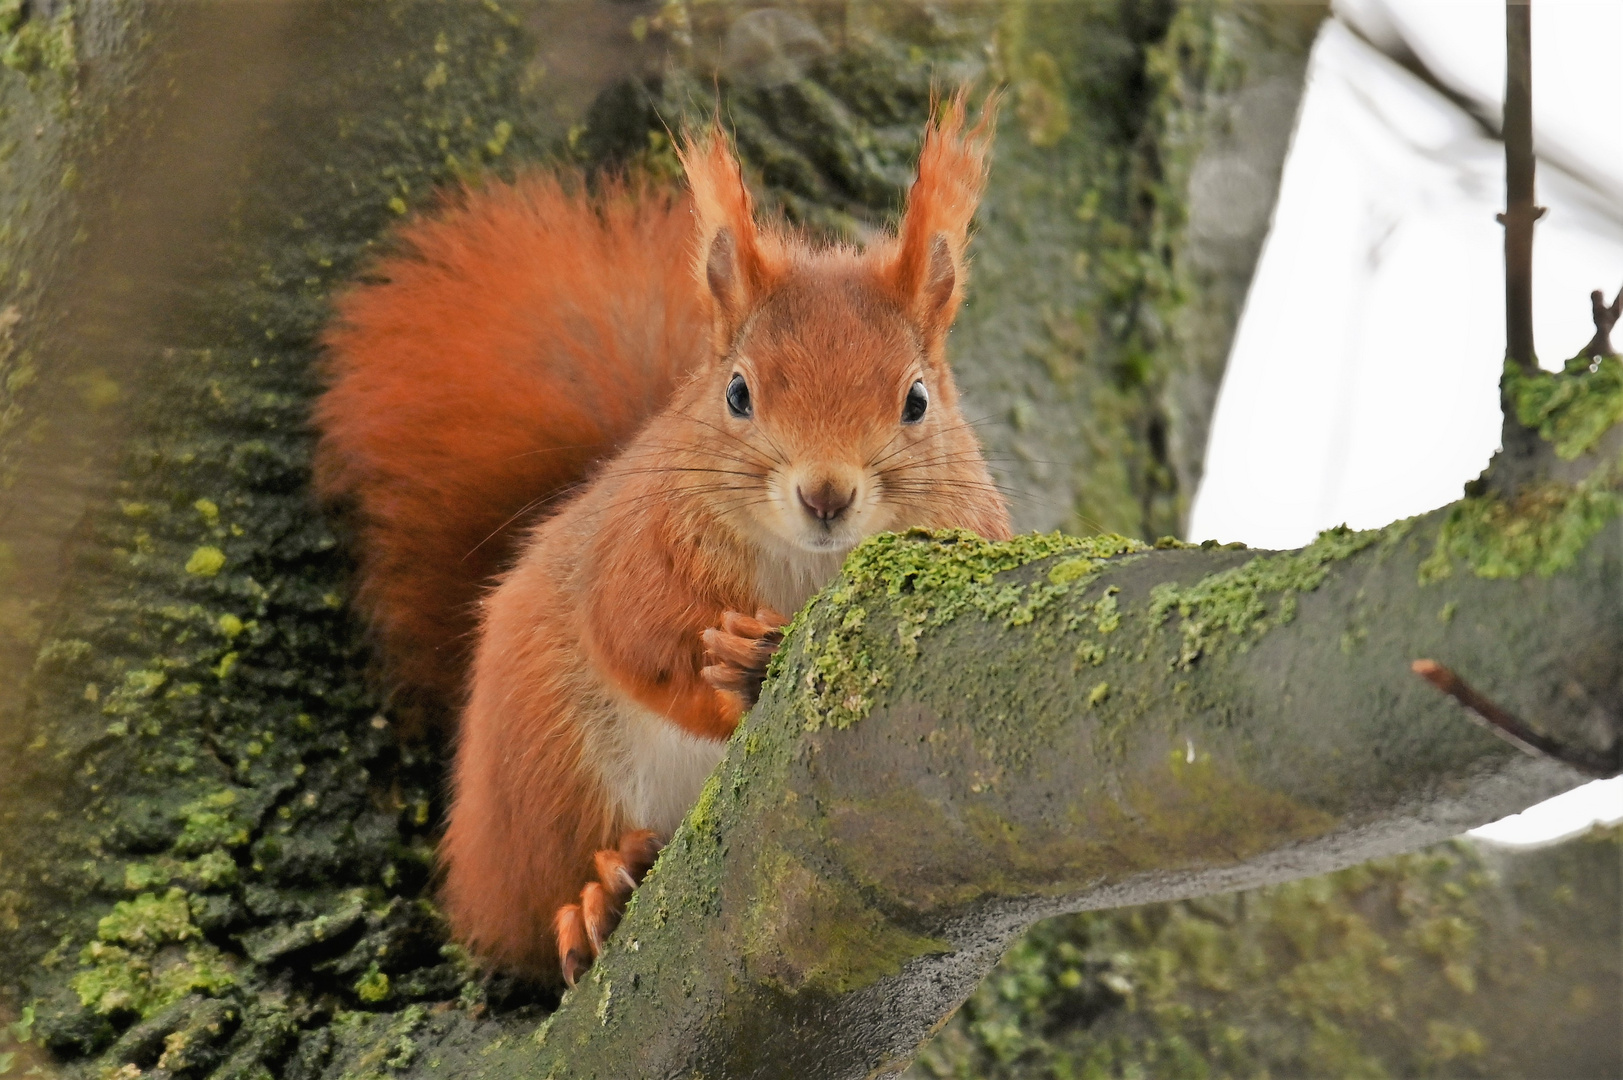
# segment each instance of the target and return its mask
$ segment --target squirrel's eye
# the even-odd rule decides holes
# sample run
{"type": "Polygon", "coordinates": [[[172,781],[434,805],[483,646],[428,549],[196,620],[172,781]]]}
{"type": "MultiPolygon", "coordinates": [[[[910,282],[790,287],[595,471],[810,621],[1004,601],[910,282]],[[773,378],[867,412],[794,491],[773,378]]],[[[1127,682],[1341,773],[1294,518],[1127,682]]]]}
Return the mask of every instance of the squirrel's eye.
{"type": "Polygon", "coordinates": [[[726,390],[725,397],[731,415],[738,418],[750,418],[752,414],[752,406],[749,389],[745,380],[741,374],[733,373],[726,390]]]}
{"type": "Polygon", "coordinates": [[[925,416],[929,401],[927,390],[922,380],[917,380],[910,386],[904,405],[901,420],[903,424],[916,424],[925,416]]]}

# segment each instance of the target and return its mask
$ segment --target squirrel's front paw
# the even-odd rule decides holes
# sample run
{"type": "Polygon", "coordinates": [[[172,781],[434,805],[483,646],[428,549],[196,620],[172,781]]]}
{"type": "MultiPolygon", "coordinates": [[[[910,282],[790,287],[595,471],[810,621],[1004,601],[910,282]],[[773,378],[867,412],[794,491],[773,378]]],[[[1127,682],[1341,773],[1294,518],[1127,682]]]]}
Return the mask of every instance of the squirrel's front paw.
{"type": "Polygon", "coordinates": [[[713,688],[738,695],[745,709],[756,703],[768,663],[783,639],[783,628],[788,620],[773,610],[762,608],[753,618],[736,612],[723,612],[719,626],[705,630],[702,636],[708,664],[700,674],[713,688]]]}
{"type": "Polygon", "coordinates": [[[661,846],[652,830],[632,830],[622,835],[617,849],[601,849],[593,856],[597,878],[583,887],[579,902],[561,907],[555,915],[554,922],[563,977],[570,988],[601,952],[605,941],[618,924],[626,903],[657,857],[661,846]]]}

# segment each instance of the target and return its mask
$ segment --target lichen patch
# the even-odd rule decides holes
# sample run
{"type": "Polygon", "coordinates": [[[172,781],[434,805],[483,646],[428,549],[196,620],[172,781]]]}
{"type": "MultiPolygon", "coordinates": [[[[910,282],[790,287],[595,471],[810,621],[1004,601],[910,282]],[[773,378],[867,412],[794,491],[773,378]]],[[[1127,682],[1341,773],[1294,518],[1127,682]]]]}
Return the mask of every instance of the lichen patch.
{"type": "Polygon", "coordinates": [[[1321,533],[1312,544],[1298,551],[1259,556],[1240,566],[1217,572],[1189,585],[1163,583],[1151,589],[1150,625],[1160,627],[1175,611],[1180,617],[1181,648],[1174,665],[1185,669],[1203,655],[1229,644],[1244,647],[1271,627],[1293,621],[1299,594],[1315,590],[1328,576],[1331,564],[1369,548],[1383,537],[1380,530],[1356,531],[1343,526],[1321,533]]]}

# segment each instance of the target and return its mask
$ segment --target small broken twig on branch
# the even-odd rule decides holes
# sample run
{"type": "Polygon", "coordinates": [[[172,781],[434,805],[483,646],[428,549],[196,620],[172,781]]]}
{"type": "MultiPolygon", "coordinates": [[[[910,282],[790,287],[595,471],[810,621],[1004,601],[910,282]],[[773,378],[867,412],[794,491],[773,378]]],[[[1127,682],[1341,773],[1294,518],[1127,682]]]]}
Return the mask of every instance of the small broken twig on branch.
{"type": "Polygon", "coordinates": [[[1623,288],[1620,288],[1614,300],[1607,306],[1602,290],[1594,290],[1591,295],[1593,317],[1596,333],[1580,354],[1587,359],[1595,360],[1615,353],[1610,341],[1610,332],[1623,315],[1623,288]]]}
{"type": "Polygon", "coordinates": [[[1507,0],[1507,78],[1505,94],[1503,131],[1506,159],[1506,210],[1496,218],[1505,228],[1506,310],[1507,355],[1529,374],[1536,370],[1532,312],[1532,251],[1534,224],[1546,211],[1534,204],[1535,165],[1531,98],[1530,11],[1528,0],[1507,0]]]}
{"type": "Polygon", "coordinates": [[[1534,731],[1470,686],[1452,670],[1430,659],[1419,659],[1412,662],[1411,669],[1441,691],[1451,696],[1464,706],[1471,718],[1507,742],[1531,756],[1553,758],[1577,770],[1599,778],[1610,778],[1623,772],[1623,765],[1615,751],[1610,762],[1601,756],[1571,750],[1534,731]]]}

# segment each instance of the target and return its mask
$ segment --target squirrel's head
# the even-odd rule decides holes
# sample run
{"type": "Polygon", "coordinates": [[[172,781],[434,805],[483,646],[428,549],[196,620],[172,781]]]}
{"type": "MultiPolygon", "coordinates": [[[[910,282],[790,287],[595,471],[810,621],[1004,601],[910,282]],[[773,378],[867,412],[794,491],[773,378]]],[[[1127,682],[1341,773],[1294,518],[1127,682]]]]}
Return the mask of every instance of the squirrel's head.
{"type": "Polygon", "coordinates": [[[988,522],[1006,521],[973,432],[959,411],[958,393],[945,357],[945,340],[964,292],[967,229],[985,183],[994,102],[973,129],[964,131],[965,103],[961,90],[947,102],[929,128],[898,234],[859,250],[842,246],[817,248],[775,226],[759,226],[739,166],[719,128],[686,142],[682,150],[698,224],[695,264],[697,283],[712,318],[714,349],[690,389],[688,419],[704,427],[719,503],[746,528],[802,551],[841,552],[876,531],[940,524],[942,500],[987,504],[988,522]]]}

